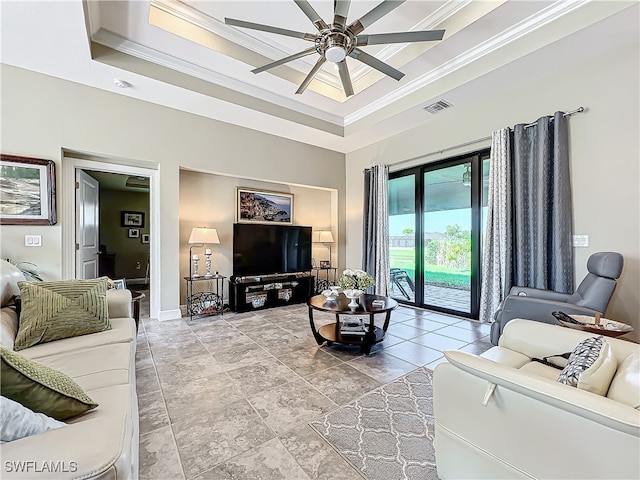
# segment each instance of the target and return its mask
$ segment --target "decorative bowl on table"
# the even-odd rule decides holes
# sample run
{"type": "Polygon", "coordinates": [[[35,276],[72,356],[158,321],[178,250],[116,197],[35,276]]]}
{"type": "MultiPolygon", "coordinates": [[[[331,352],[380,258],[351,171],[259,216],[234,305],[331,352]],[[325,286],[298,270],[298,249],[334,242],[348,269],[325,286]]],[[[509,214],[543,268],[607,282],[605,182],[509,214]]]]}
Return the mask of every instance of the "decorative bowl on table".
{"type": "Polygon", "coordinates": [[[632,326],[624,323],[600,317],[598,323],[596,323],[596,317],[587,315],[581,315],[573,314],[569,316],[578,323],[566,321],[556,317],[562,326],[580,330],[612,336],[619,336],[633,331],[634,330],[632,326]]]}
{"type": "Polygon", "coordinates": [[[364,291],[359,289],[345,289],[343,292],[345,296],[349,299],[350,299],[350,303],[348,305],[350,309],[354,309],[358,307],[359,305],[359,300],[360,296],[364,293],[364,291]]]}

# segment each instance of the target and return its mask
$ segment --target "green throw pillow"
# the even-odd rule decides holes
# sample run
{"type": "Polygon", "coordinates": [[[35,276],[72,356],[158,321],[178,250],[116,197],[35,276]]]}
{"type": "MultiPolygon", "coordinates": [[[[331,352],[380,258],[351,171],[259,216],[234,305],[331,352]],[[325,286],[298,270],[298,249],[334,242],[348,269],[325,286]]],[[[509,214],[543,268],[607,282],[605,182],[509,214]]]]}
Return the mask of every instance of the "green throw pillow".
{"type": "Polygon", "coordinates": [[[82,389],[73,379],[63,373],[28,359],[17,353],[0,346],[1,367],[0,374],[0,391],[1,395],[17,402],[35,412],[39,412],[59,420],[63,420],[81,414],[98,406],[82,389]]]}
{"type": "Polygon", "coordinates": [[[106,297],[107,285],[107,277],[97,279],[44,282],[18,282],[21,294],[21,303],[22,307],[19,323],[19,330],[15,340],[15,350],[21,350],[37,344],[112,329],[108,316],[108,306],[106,297]]]}

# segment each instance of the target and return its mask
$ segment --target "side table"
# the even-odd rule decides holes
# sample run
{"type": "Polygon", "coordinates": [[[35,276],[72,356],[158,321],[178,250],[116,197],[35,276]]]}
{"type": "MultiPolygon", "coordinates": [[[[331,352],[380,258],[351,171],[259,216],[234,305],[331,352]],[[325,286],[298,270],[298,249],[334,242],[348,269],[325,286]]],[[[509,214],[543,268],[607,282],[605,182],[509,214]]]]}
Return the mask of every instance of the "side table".
{"type": "Polygon", "coordinates": [[[330,285],[335,285],[337,281],[337,267],[313,267],[313,271],[315,276],[315,280],[314,293],[320,293],[324,290],[329,289],[330,285]],[[324,272],[324,278],[321,278],[321,272],[324,272]]]}
{"type": "Polygon", "coordinates": [[[132,300],[132,311],[133,317],[135,321],[136,327],[136,332],[138,331],[140,318],[140,306],[141,300],[145,299],[145,294],[141,292],[131,290],[132,300]]]}
{"type": "Polygon", "coordinates": [[[223,314],[224,281],[227,277],[216,274],[208,278],[204,276],[198,277],[184,277],[187,286],[186,297],[186,308],[190,321],[196,316],[201,316],[218,315],[223,314]]]}

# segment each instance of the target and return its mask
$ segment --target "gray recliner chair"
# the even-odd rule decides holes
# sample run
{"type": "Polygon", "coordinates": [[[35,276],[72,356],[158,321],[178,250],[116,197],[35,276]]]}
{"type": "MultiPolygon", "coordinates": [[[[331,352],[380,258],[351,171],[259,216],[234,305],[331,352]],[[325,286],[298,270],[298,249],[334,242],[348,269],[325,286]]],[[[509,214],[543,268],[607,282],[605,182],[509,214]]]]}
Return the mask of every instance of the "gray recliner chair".
{"type": "Polygon", "coordinates": [[[621,274],[623,266],[623,257],[619,253],[611,252],[598,252],[589,257],[587,265],[588,273],[573,294],[558,293],[553,291],[524,287],[512,287],[509,294],[503,301],[495,314],[490,337],[492,344],[498,345],[498,340],[505,326],[511,319],[518,318],[528,319],[553,324],[559,323],[551,313],[559,310],[567,314],[574,314],[594,316],[597,311],[604,315],[609,302],[616,286],[616,280],[621,274]]]}

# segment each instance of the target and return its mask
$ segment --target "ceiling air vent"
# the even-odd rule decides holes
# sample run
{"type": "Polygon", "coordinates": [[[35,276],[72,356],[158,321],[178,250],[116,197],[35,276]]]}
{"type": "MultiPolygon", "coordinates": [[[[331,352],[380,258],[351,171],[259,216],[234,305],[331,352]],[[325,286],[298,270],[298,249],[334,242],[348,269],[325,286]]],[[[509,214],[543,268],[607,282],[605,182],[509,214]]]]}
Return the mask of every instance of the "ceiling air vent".
{"type": "Polygon", "coordinates": [[[149,188],[149,177],[139,176],[129,176],[125,182],[126,187],[139,188],[149,188]]]}
{"type": "Polygon", "coordinates": [[[425,107],[423,108],[428,112],[434,114],[439,112],[445,109],[453,106],[453,105],[444,100],[440,100],[436,102],[425,107]]]}

